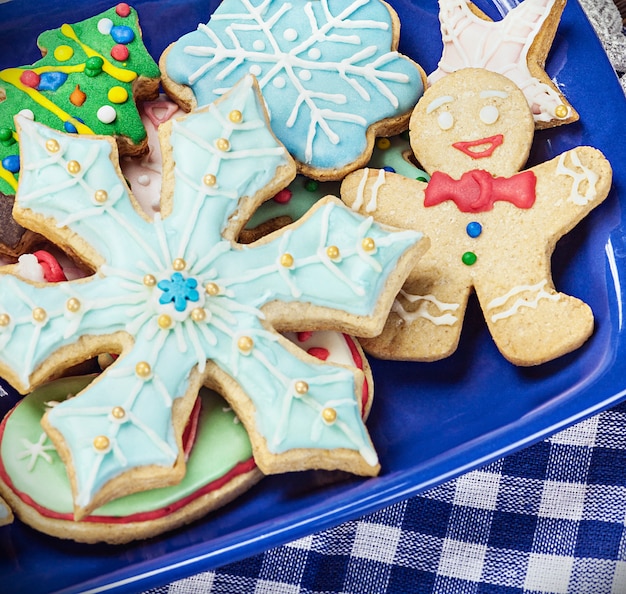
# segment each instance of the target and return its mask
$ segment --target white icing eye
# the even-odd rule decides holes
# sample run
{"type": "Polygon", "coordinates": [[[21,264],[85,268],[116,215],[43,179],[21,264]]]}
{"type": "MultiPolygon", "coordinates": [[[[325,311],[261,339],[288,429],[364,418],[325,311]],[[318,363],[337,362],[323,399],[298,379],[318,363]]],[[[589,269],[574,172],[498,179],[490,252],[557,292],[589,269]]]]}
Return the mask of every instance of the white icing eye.
{"type": "Polygon", "coordinates": [[[488,105],[481,108],[479,116],[482,122],[489,125],[495,123],[499,117],[499,112],[496,106],[488,105]]]}
{"type": "Polygon", "coordinates": [[[437,119],[439,127],[443,130],[448,130],[452,128],[454,124],[454,119],[452,115],[449,111],[443,111],[438,115],[437,119]]]}

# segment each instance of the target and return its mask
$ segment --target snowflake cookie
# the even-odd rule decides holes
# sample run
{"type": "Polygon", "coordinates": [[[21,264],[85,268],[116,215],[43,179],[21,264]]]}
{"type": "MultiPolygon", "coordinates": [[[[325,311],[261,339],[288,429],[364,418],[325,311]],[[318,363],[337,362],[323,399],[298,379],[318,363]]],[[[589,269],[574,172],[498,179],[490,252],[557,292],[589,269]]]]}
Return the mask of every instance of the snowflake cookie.
{"type": "Polygon", "coordinates": [[[25,393],[65,365],[105,351],[121,354],[86,390],[50,410],[41,422],[69,470],[77,518],[121,494],[179,482],[185,471],[180,436],[202,383],[222,393],[247,428],[259,468],[266,473],[307,468],[339,468],[365,475],[377,474],[379,463],[361,416],[362,373],[308,356],[276,331],[330,329],[371,336],[378,333],[415,257],[429,245],[421,233],[388,229],[351,211],[333,196],[321,201],[297,224],[244,247],[233,242],[249,213],[294,177],[296,165],[271,131],[255,77],[247,76],[220,100],[181,119],[163,124],[163,187],[160,213],[151,221],[129,193],[116,162],[115,148],[110,139],[65,135],[23,118],[19,120],[23,164],[16,211],[18,219],[80,257],[95,273],[86,279],[44,285],[25,281],[8,274],[0,275],[0,374],[25,393]]]}
{"type": "Polygon", "coordinates": [[[395,11],[382,0],[297,0],[290,2],[275,0],[223,0],[207,23],[173,43],[164,53],[160,61],[165,91],[187,109],[212,102],[230,88],[244,75],[250,73],[257,77],[269,110],[273,130],[298,163],[300,172],[315,179],[324,180],[340,179],[348,172],[366,164],[373,149],[375,137],[396,134],[406,129],[409,114],[425,88],[425,74],[415,62],[397,52],[400,24],[395,11]]]}
{"type": "Polygon", "coordinates": [[[567,0],[524,0],[515,6],[500,20],[493,21],[468,0],[439,0],[439,15],[443,44],[443,53],[437,69],[427,77],[431,84],[451,72],[467,67],[484,68],[507,76],[523,91],[531,108],[537,130],[576,121],[580,117],[545,71],[545,62],[552,44],[567,0]]]}
{"type": "Polygon", "coordinates": [[[395,303],[381,336],[363,341],[364,349],[381,357],[412,360],[434,360],[450,356],[457,348],[469,294],[475,290],[491,334],[501,353],[514,364],[527,366],[543,363],[580,347],[592,333],[594,324],[592,310],[580,300],[557,291],[552,283],[550,259],[557,241],[608,196],[612,177],[610,164],[598,150],[582,145],[518,174],[528,158],[535,126],[524,95],[506,76],[481,69],[464,69],[446,76],[431,86],[417,105],[411,119],[411,142],[417,160],[432,177],[428,184],[376,169],[354,172],[342,182],[341,197],[356,211],[374,215],[380,222],[424,230],[431,240],[431,249],[417,263],[395,303]]]}

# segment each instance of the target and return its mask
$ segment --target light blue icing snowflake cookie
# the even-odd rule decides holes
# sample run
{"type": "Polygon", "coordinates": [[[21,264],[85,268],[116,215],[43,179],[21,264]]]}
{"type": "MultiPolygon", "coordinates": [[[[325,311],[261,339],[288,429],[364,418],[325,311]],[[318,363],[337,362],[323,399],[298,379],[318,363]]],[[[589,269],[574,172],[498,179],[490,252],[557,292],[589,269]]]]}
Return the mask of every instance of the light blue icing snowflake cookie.
{"type": "Polygon", "coordinates": [[[316,360],[293,346],[276,330],[330,329],[371,336],[378,333],[409,270],[429,244],[419,232],[387,229],[345,207],[337,198],[324,198],[299,222],[246,247],[233,242],[245,221],[237,215],[245,203],[255,208],[295,175],[294,162],[269,129],[263,101],[253,76],[248,76],[217,102],[161,127],[165,140],[161,211],[152,221],[141,210],[124,183],[110,139],[66,135],[20,117],[19,122],[23,172],[17,197],[16,216],[80,257],[95,270],[92,276],[74,281],[44,284],[25,281],[7,272],[0,274],[0,374],[25,393],[65,365],[101,352],[120,352],[119,359],[81,393],[51,409],[41,422],[68,468],[77,519],[116,496],[178,482],[186,470],[180,436],[201,384],[220,390],[243,422],[252,440],[255,460],[265,474],[304,468],[338,468],[369,476],[379,471],[379,461],[361,417],[362,372],[316,360]]]}
{"type": "Polygon", "coordinates": [[[378,0],[329,0],[284,2],[280,0],[223,0],[206,24],[200,24],[197,30],[185,35],[167,49],[161,59],[164,89],[180,103],[189,108],[210,103],[227,91],[244,75],[251,74],[257,77],[269,110],[273,130],[299,164],[300,171],[310,177],[321,180],[340,179],[348,172],[366,164],[372,151],[375,137],[398,133],[406,129],[410,112],[424,91],[425,76],[420,66],[396,51],[400,27],[397,15],[387,4],[378,0]]]}

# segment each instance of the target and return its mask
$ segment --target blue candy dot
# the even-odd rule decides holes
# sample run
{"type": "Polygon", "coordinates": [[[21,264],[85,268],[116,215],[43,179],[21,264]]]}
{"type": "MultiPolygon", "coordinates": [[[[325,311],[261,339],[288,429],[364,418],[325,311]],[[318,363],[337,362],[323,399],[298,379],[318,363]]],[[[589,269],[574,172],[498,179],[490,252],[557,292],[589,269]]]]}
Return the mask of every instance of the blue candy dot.
{"type": "Polygon", "coordinates": [[[395,173],[396,171],[393,167],[389,166],[384,166],[383,168],[386,172],[395,173]]]}
{"type": "Polygon", "coordinates": [[[67,80],[68,76],[66,73],[60,72],[43,72],[40,77],[40,82],[38,88],[39,91],[56,91],[67,80]]]}
{"type": "Polygon", "coordinates": [[[473,238],[476,238],[480,236],[482,232],[482,225],[478,222],[471,222],[466,226],[466,231],[469,236],[473,238]]]}
{"type": "MultiPolygon", "coordinates": [[[[78,131],[76,127],[70,120],[64,122],[64,128],[66,132],[71,133],[77,133],[78,131]]],[[[75,120],[81,122],[79,123],[84,123],[84,122],[81,118],[75,117],[75,120]]]]}
{"type": "Polygon", "coordinates": [[[130,27],[123,25],[112,27],[110,34],[113,39],[116,43],[125,44],[131,43],[134,39],[135,35],[133,31],[130,27]]]}
{"type": "Polygon", "coordinates": [[[18,173],[20,169],[20,161],[18,155],[11,155],[2,159],[2,165],[4,169],[12,173],[18,173]]]}

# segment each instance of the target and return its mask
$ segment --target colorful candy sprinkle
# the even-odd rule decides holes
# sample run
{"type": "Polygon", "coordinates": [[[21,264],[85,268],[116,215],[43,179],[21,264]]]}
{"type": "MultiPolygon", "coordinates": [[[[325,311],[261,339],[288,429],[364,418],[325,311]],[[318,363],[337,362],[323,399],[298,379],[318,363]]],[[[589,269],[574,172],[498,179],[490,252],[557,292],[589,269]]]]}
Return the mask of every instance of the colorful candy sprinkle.
{"type": "Polygon", "coordinates": [[[117,112],[112,106],[108,105],[104,105],[98,109],[97,113],[97,117],[102,123],[109,124],[113,122],[117,117],[117,112]]]}
{"type": "Polygon", "coordinates": [[[2,165],[4,169],[12,173],[18,173],[20,169],[20,163],[18,155],[10,155],[1,160],[2,165]]]}
{"type": "Polygon", "coordinates": [[[287,204],[291,199],[292,197],[292,193],[287,187],[279,192],[274,196],[274,201],[280,204],[287,204]]]}
{"type": "Polygon", "coordinates": [[[64,84],[68,77],[67,73],[56,71],[50,72],[45,72],[41,74],[39,83],[38,90],[43,91],[56,91],[64,84]]]}
{"type": "Polygon", "coordinates": [[[111,30],[113,26],[113,21],[108,18],[103,18],[98,21],[97,27],[99,32],[104,35],[109,35],[111,30]]]}
{"type": "Polygon", "coordinates": [[[129,55],[129,51],[125,44],[118,43],[111,49],[110,53],[111,57],[118,61],[122,62],[128,59],[129,55]]]}
{"type": "Polygon", "coordinates": [[[37,89],[39,85],[40,79],[40,75],[35,72],[31,70],[25,70],[20,76],[20,82],[25,86],[30,88],[37,89]]]}
{"type": "Polygon", "coordinates": [[[113,26],[110,32],[111,36],[116,43],[122,44],[126,44],[131,43],[134,39],[135,35],[133,31],[130,27],[123,25],[113,26]]]}
{"type": "Polygon", "coordinates": [[[59,45],[54,51],[54,56],[57,61],[63,62],[68,60],[74,55],[74,51],[71,46],[65,45],[59,45]]]}
{"type": "Polygon", "coordinates": [[[482,232],[482,225],[478,222],[474,221],[474,222],[467,223],[466,231],[469,237],[476,238],[480,236],[482,232]]]}
{"type": "Polygon", "coordinates": [[[116,104],[120,104],[125,103],[128,99],[129,95],[127,90],[120,86],[113,86],[108,92],[108,97],[109,101],[116,104]]]}
{"type": "Polygon", "coordinates": [[[87,98],[86,94],[81,90],[79,85],[76,85],[75,89],[71,93],[69,98],[71,103],[76,106],[82,106],[87,98]]]}
{"type": "Polygon", "coordinates": [[[101,57],[97,56],[91,56],[85,63],[85,69],[84,71],[87,76],[94,77],[99,75],[102,71],[104,61],[101,57]]]}
{"type": "Polygon", "coordinates": [[[116,7],[116,14],[121,17],[124,18],[128,17],[130,14],[131,10],[130,6],[126,3],[119,3],[116,7]]]}

